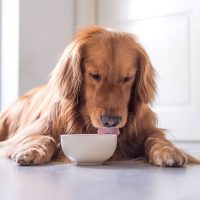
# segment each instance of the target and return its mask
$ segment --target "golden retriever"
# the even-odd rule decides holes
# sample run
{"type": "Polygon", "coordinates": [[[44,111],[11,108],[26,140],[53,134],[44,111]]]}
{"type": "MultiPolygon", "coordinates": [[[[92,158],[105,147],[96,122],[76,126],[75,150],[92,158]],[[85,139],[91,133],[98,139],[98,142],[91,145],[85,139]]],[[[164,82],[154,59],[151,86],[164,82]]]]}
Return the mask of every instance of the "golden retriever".
{"type": "Polygon", "coordinates": [[[49,82],[45,85],[36,88],[28,92],[1,114],[0,121],[0,155],[9,157],[21,165],[41,164],[49,162],[60,149],[60,134],[87,133],[119,133],[117,149],[112,159],[116,160],[129,159],[141,156],[146,156],[147,160],[151,163],[158,166],[182,166],[189,162],[198,162],[197,160],[181,151],[165,138],[163,130],[156,127],[157,122],[155,113],[151,109],[150,105],[154,98],[156,88],[156,84],[154,78],[154,70],[147,54],[140,44],[139,45],[132,34],[110,30],[99,27],[89,27],[77,34],[74,39],[65,50],[50,78],[49,82]]]}

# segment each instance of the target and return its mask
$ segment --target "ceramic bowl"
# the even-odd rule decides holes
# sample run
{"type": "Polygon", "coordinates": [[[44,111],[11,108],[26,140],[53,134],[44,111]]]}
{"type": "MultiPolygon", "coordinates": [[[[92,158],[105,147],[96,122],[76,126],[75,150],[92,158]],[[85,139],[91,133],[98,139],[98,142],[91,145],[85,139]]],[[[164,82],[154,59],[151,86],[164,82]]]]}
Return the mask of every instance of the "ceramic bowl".
{"type": "Polygon", "coordinates": [[[76,163],[76,164],[81,165],[96,165],[101,164],[107,160],[114,154],[117,144],[117,135],[115,134],[105,134],[101,135],[97,134],[70,134],[66,135],[61,135],[61,146],[64,153],[68,158],[76,163]]]}

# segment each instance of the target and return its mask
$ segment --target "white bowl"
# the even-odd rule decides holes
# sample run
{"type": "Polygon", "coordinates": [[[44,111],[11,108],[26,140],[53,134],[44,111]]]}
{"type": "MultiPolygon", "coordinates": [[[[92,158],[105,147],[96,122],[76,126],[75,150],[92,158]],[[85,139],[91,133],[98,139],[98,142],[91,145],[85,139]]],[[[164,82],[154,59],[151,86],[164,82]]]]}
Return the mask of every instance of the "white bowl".
{"type": "Polygon", "coordinates": [[[68,158],[76,163],[76,164],[81,165],[96,165],[101,164],[107,160],[114,154],[117,144],[117,135],[115,134],[105,134],[101,135],[97,134],[71,134],[67,135],[61,135],[61,146],[64,153],[68,158]]]}

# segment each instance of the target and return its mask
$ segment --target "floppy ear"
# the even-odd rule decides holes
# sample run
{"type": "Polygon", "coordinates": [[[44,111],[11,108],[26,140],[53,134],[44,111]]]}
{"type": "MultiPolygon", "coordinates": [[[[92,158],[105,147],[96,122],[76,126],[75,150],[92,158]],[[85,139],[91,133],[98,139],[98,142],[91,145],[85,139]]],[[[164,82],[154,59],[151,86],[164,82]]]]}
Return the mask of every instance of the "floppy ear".
{"type": "Polygon", "coordinates": [[[74,40],[74,41],[70,43],[64,51],[57,65],[52,73],[52,76],[50,81],[54,88],[55,87],[56,87],[56,91],[60,91],[59,92],[63,97],[72,100],[70,99],[75,99],[78,95],[80,88],[82,80],[82,78],[80,66],[82,53],[83,43],[77,39],[74,40]]]}
{"type": "Polygon", "coordinates": [[[137,54],[138,52],[137,68],[136,77],[133,89],[134,91],[133,90],[134,99],[137,101],[145,103],[151,103],[154,98],[156,89],[155,76],[155,71],[151,64],[150,60],[147,54],[143,48],[138,43],[137,46],[137,54]]]}
{"type": "Polygon", "coordinates": [[[77,34],[72,42],[68,45],[58,63],[56,67],[52,73],[52,76],[50,82],[53,87],[56,87],[56,91],[59,91],[62,96],[70,100],[76,100],[78,96],[80,89],[82,81],[81,64],[82,59],[84,56],[84,48],[87,44],[88,41],[94,34],[99,33],[105,31],[105,30],[99,27],[94,26],[86,29],[84,29],[77,34]]]}

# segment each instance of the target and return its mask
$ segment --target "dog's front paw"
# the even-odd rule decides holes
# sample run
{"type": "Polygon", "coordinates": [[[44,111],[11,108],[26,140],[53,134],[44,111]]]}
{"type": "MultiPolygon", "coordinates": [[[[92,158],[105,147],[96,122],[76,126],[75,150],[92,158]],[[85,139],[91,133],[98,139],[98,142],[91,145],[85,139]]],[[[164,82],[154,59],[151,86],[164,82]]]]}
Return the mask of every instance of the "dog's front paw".
{"type": "Polygon", "coordinates": [[[31,137],[15,148],[14,152],[10,155],[11,159],[15,160],[19,165],[36,165],[43,164],[50,161],[52,157],[56,151],[56,144],[54,139],[50,137],[46,136],[40,136],[33,138],[31,137]]]}
{"type": "Polygon", "coordinates": [[[47,156],[45,151],[41,149],[35,148],[31,148],[26,150],[25,150],[18,153],[12,155],[11,158],[16,161],[19,165],[33,165],[31,164],[35,165],[42,164],[46,162],[47,162],[47,157],[49,156],[47,156]]]}
{"type": "Polygon", "coordinates": [[[181,167],[187,163],[187,158],[185,154],[175,147],[173,146],[161,146],[156,148],[156,144],[152,149],[149,155],[149,159],[150,163],[151,163],[158,166],[167,167],[181,167]]]}

